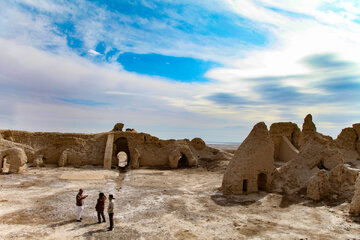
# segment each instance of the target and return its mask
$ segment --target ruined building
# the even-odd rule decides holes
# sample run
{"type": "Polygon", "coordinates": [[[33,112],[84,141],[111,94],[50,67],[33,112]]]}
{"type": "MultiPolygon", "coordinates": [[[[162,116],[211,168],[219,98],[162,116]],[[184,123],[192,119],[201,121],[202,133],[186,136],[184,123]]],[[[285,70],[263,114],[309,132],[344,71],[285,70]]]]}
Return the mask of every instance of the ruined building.
{"type": "Polygon", "coordinates": [[[107,169],[114,167],[120,167],[126,169],[145,167],[160,167],[181,168],[197,166],[199,160],[205,161],[227,156],[223,151],[208,147],[201,138],[195,138],[191,141],[187,139],[181,140],[162,140],[156,137],[146,133],[139,133],[135,130],[129,128],[123,131],[124,124],[118,122],[110,132],[94,134],[63,133],[45,132],[31,132],[11,130],[0,130],[0,172],[22,172],[27,165],[38,167],[47,164],[55,164],[60,167],[67,166],[82,166],[86,165],[101,166],[107,169]]]}
{"type": "Polygon", "coordinates": [[[49,164],[55,164],[61,167],[69,165],[73,166],[92,165],[102,166],[108,169],[112,167],[119,166],[119,158],[122,162],[120,167],[128,168],[151,167],[169,167],[173,168],[186,167],[192,167],[197,165],[198,159],[211,157],[215,156],[212,148],[207,147],[205,143],[200,138],[196,138],[191,141],[186,139],[182,140],[163,140],[146,133],[139,133],[132,129],[122,130],[124,125],[119,123],[114,126],[112,131],[104,133],[92,134],[63,133],[43,132],[32,132],[9,130],[0,130],[0,169],[4,172],[22,172],[26,163],[35,166],[42,166],[44,163],[49,164]]]}
{"type": "Polygon", "coordinates": [[[272,174],[274,171],[274,146],[267,128],[264,122],[257,123],[248,136],[236,151],[234,157],[230,162],[223,177],[222,190],[224,194],[244,194],[258,191],[259,190],[270,190],[270,186],[272,181],[272,174]]]}
{"type": "Polygon", "coordinates": [[[305,189],[307,198],[317,201],[332,197],[352,200],[351,213],[360,214],[360,178],[355,188],[355,182],[359,175],[360,157],[360,124],[354,124],[352,128],[345,128],[335,140],[316,131],[316,126],[312,121],[312,117],[309,113],[305,118],[301,132],[295,123],[287,122],[276,123],[272,124],[269,132],[263,122],[256,124],[249,135],[236,151],[234,157],[230,162],[223,177],[222,190],[224,194],[245,194],[262,190],[277,192],[287,194],[297,194],[305,189]]]}

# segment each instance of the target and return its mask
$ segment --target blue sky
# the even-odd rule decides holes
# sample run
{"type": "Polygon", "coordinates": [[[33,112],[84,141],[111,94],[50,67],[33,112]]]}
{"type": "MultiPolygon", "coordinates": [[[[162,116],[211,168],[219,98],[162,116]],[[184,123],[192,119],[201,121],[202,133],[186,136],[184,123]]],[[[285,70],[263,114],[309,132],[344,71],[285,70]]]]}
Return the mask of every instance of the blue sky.
{"type": "Polygon", "coordinates": [[[17,0],[0,2],[0,86],[3,91],[0,97],[0,128],[20,129],[32,131],[101,132],[110,130],[115,122],[124,122],[126,126],[164,138],[186,138],[201,137],[208,141],[241,142],[256,122],[265,121],[269,127],[272,122],[289,121],[298,123],[300,127],[306,114],[311,113],[320,132],[336,137],[342,129],[360,121],[360,28],[360,6],[357,1],[341,0],[306,0],[302,1],[240,0],[177,1],[161,0],[74,0],[54,1],[17,0]]]}

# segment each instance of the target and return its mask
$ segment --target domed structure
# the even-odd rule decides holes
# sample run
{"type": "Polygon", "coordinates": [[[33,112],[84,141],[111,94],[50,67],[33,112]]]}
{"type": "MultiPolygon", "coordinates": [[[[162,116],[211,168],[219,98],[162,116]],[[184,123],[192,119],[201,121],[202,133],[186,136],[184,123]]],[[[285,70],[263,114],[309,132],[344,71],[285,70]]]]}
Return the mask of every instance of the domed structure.
{"type": "Polygon", "coordinates": [[[274,145],[267,128],[264,122],[257,123],[248,136],[236,151],[234,157],[230,162],[223,177],[222,190],[224,194],[245,194],[262,190],[269,190],[272,179],[272,174],[274,170],[274,145]]]}

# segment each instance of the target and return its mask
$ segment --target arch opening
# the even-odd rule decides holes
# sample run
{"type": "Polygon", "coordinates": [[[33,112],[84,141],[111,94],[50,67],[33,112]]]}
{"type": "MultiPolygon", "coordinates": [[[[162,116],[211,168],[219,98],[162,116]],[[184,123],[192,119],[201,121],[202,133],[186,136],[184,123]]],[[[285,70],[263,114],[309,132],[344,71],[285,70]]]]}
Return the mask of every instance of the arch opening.
{"type": "Polygon", "coordinates": [[[317,165],[318,169],[322,170],[323,169],[328,170],[324,165],[324,161],[322,158],[321,160],[317,165]]]}
{"type": "Polygon", "coordinates": [[[3,156],[1,159],[0,170],[4,168],[7,158],[7,156],[3,156]]]}
{"type": "Polygon", "coordinates": [[[248,180],[246,179],[243,180],[242,190],[245,194],[247,191],[247,186],[248,180]]]}
{"type": "Polygon", "coordinates": [[[185,168],[189,166],[188,159],[185,154],[181,153],[181,157],[178,162],[178,168],[185,168]]]}
{"type": "Polygon", "coordinates": [[[259,173],[261,174],[258,174],[258,190],[261,191],[266,191],[267,179],[267,175],[263,173],[259,173]]]}
{"type": "Polygon", "coordinates": [[[116,164],[121,168],[125,168],[130,165],[129,164],[131,159],[130,154],[130,152],[127,139],[124,137],[119,137],[114,143],[115,147],[114,154],[117,160],[117,162],[116,164]],[[124,159],[126,158],[126,163],[124,159]],[[121,167],[120,165],[121,162],[121,167]],[[125,156],[126,154],[126,157],[125,156]]]}

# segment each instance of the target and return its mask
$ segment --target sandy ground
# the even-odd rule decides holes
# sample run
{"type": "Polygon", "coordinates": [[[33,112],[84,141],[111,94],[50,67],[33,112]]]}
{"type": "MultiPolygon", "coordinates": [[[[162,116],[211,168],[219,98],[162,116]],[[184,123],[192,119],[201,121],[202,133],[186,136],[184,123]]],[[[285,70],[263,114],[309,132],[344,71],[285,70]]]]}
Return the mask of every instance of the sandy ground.
{"type": "Polygon", "coordinates": [[[293,199],[272,193],[262,193],[243,196],[224,197],[218,190],[222,180],[222,172],[208,171],[202,168],[174,170],[139,169],[121,173],[115,170],[106,170],[94,168],[51,168],[31,168],[24,174],[0,175],[0,239],[307,239],[360,239],[360,226],[355,219],[349,217],[347,213],[349,206],[347,202],[332,207],[322,203],[315,204],[302,198],[293,199]],[[97,224],[96,212],[94,208],[99,191],[115,194],[116,200],[115,229],[111,232],[107,232],[108,223],[97,224]],[[81,223],[75,221],[75,196],[80,187],[85,189],[85,194],[89,194],[81,223]]]}

